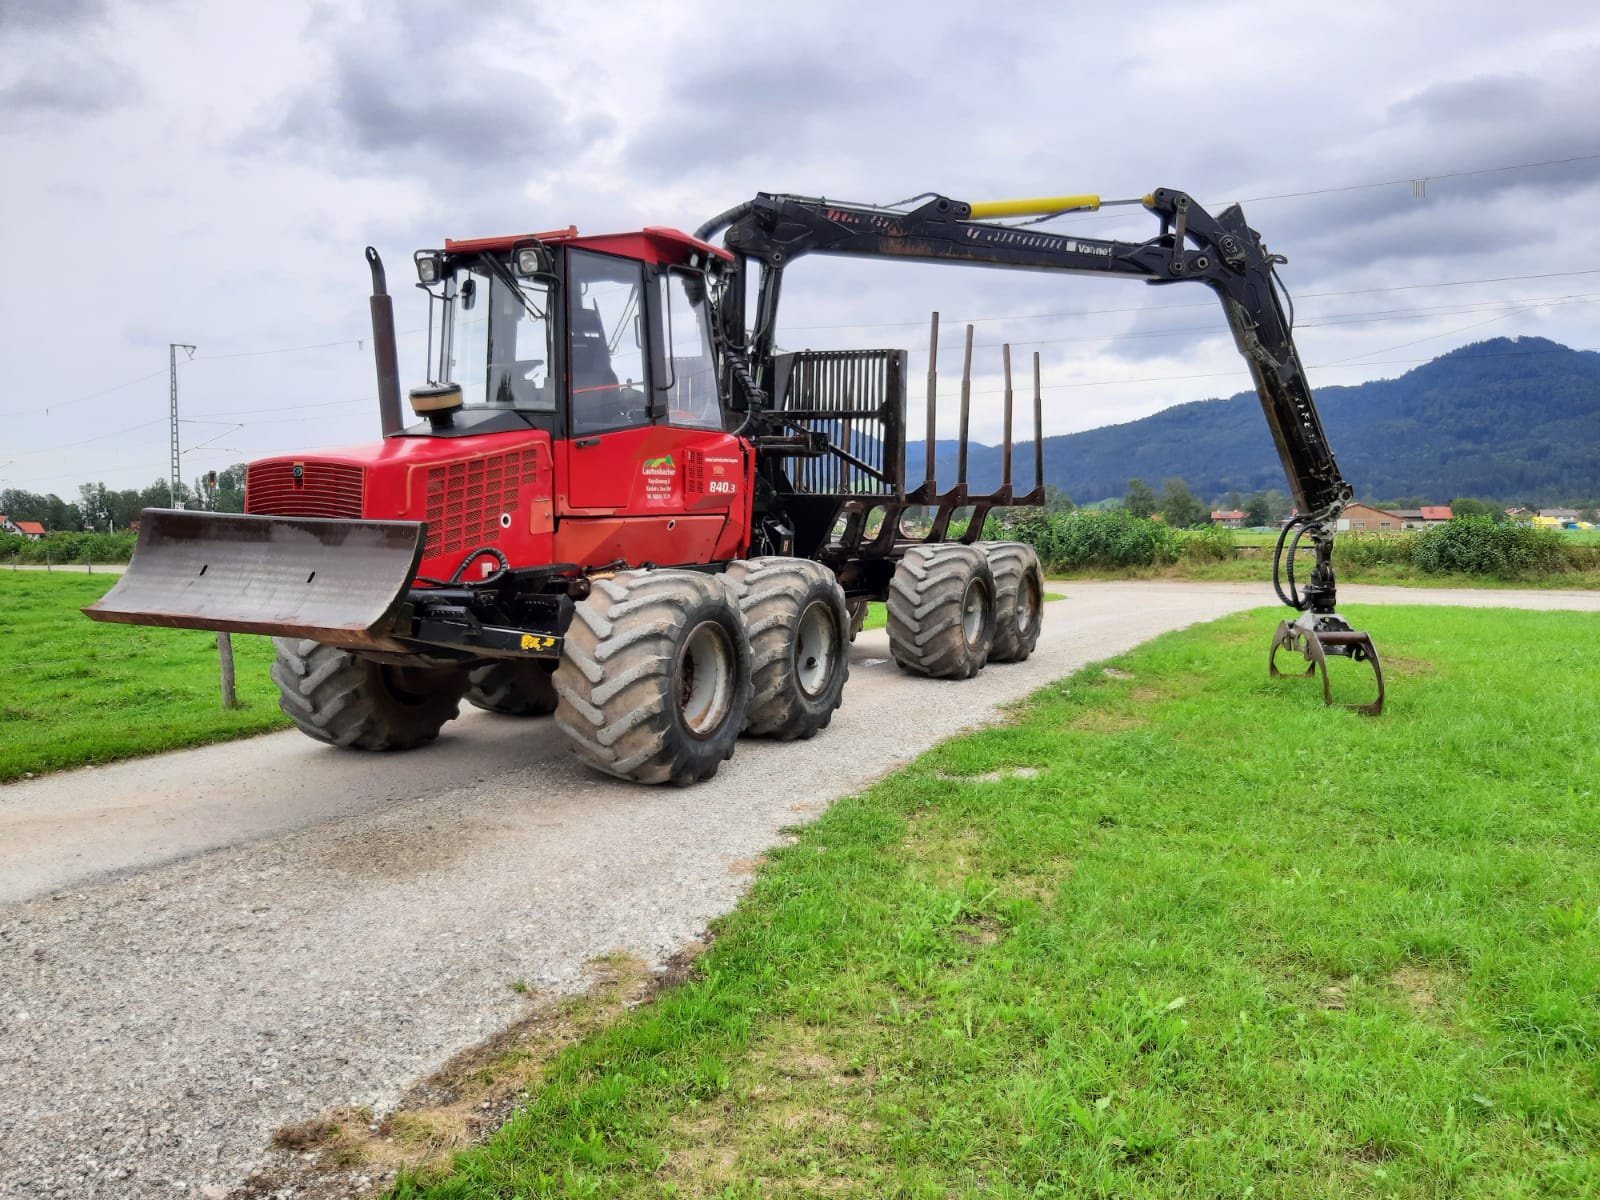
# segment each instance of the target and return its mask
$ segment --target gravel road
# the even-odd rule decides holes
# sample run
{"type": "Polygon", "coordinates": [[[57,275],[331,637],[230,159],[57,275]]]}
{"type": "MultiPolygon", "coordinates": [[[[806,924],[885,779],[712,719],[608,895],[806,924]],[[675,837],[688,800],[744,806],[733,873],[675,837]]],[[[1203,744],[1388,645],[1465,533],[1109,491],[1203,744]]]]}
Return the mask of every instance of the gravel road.
{"type": "MultiPolygon", "coordinates": [[[[912,679],[892,666],[881,630],[856,642],[845,705],[829,730],[811,742],[782,746],[747,741],[714,781],[691,789],[633,787],[602,779],[575,765],[546,722],[501,719],[470,709],[435,746],[408,756],[365,756],[327,750],[292,732],[0,787],[0,1197],[223,1196],[263,1158],[272,1130],[340,1105],[391,1105],[408,1084],[527,1013],[515,980],[547,997],[583,990],[585,962],[618,948],[659,966],[738,900],[753,860],[795,825],[954,732],[996,719],[1000,706],[1091,661],[1120,652],[1163,631],[1269,601],[1258,584],[1077,583],[1054,585],[1070,598],[1050,604],[1038,652],[1028,663],[992,667],[967,684],[912,679]]],[[[1600,609],[1600,593],[1435,591],[1347,587],[1348,601],[1600,609]]]]}

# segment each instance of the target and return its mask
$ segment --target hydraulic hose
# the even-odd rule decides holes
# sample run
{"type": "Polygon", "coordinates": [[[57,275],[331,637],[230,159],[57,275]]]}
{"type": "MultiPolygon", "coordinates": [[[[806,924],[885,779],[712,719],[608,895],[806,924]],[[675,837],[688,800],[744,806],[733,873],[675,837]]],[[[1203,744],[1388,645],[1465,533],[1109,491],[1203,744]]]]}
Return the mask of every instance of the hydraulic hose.
{"type": "Polygon", "coordinates": [[[1300,543],[1314,523],[1309,516],[1297,516],[1289,520],[1281,531],[1275,547],[1273,562],[1273,584],[1276,593],[1284,605],[1303,612],[1310,603],[1300,593],[1296,584],[1294,565],[1300,543]],[[1285,557],[1285,545],[1289,548],[1285,557]],[[1283,585],[1287,581],[1287,592],[1283,585]]]}

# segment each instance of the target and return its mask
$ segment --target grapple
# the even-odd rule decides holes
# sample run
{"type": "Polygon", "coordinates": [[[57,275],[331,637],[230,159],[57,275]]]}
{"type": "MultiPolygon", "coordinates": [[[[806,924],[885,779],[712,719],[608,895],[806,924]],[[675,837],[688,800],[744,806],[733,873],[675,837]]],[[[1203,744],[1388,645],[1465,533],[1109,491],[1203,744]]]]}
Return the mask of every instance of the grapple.
{"type": "Polygon", "coordinates": [[[422,556],[426,527],[420,522],[347,520],[148,509],[142,512],[135,554],[120,582],[100,600],[82,611],[100,621],[308,638],[345,648],[397,651],[407,649],[393,638],[422,556]]]}
{"type": "Polygon", "coordinates": [[[1335,611],[1336,587],[1333,557],[1332,521],[1348,496],[1341,497],[1325,517],[1303,515],[1291,519],[1280,532],[1273,558],[1273,583],[1280,600],[1301,613],[1296,619],[1280,621],[1269,651],[1269,673],[1273,679],[1287,676],[1277,668],[1278,651],[1300,653],[1307,663],[1302,677],[1321,676],[1325,704],[1335,704],[1328,666],[1330,656],[1372,665],[1376,686],[1375,699],[1345,705],[1364,714],[1378,716],[1383,710],[1385,691],[1381,662],[1369,634],[1355,629],[1335,611]],[[1305,587],[1298,586],[1295,573],[1296,554],[1303,540],[1310,539],[1315,551],[1315,564],[1305,587]]]}
{"type": "Polygon", "coordinates": [[[1321,675],[1325,703],[1331,706],[1335,703],[1327,662],[1329,657],[1347,658],[1353,662],[1371,664],[1376,682],[1376,697],[1372,700],[1358,703],[1342,702],[1356,711],[1375,716],[1382,713],[1385,691],[1381,662],[1372,640],[1366,632],[1353,629],[1338,615],[1305,613],[1297,619],[1280,621],[1269,651],[1269,671],[1272,678],[1290,677],[1278,669],[1277,656],[1280,650],[1303,655],[1307,665],[1301,676],[1321,675]]]}

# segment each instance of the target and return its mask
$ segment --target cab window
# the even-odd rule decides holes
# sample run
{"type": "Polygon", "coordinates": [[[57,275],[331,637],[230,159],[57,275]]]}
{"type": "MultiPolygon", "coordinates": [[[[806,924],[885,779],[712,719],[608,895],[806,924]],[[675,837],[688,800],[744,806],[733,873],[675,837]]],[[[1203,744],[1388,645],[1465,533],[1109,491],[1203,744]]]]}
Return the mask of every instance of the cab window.
{"type": "Polygon", "coordinates": [[[568,365],[570,381],[573,433],[582,434],[649,424],[649,382],[645,368],[643,304],[644,274],[641,262],[574,249],[570,253],[568,303],[569,343],[568,365]]]}
{"type": "Polygon", "coordinates": [[[662,390],[667,423],[705,429],[721,429],[723,425],[704,294],[704,277],[699,273],[674,268],[659,275],[660,305],[666,324],[664,376],[662,390]]]}

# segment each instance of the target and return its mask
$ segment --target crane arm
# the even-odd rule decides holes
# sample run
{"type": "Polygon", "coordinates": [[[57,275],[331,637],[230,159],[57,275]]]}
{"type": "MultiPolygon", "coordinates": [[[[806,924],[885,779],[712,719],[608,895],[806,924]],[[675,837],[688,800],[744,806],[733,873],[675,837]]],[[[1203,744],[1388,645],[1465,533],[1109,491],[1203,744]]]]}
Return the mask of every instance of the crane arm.
{"type": "Polygon", "coordinates": [[[1235,204],[1213,216],[1184,192],[1159,188],[1142,202],[1160,221],[1159,233],[1143,242],[1096,239],[974,219],[972,214],[1015,215],[1099,206],[1099,197],[1063,197],[1046,200],[975,205],[935,195],[907,211],[766,192],[708,222],[696,235],[707,240],[723,229],[725,246],[762,269],[748,360],[757,365],[770,358],[783,268],[805,254],[898,258],[1030,270],[1127,277],[1158,285],[1189,281],[1207,285],[1220,300],[1237,346],[1248,365],[1299,513],[1328,530],[1352,496],[1330,449],[1275,285],[1274,268],[1282,259],[1270,253],[1235,204]]]}

